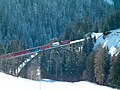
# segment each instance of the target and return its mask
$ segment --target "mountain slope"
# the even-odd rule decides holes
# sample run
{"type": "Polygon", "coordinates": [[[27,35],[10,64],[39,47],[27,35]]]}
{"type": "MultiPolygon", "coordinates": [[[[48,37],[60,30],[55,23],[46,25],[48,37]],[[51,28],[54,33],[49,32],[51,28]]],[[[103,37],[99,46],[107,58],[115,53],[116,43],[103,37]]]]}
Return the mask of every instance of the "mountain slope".
{"type": "MultiPolygon", "coordinates": [[[[101,33],[97,39],[95,44],[95,48],[100,44],[104,45],[102,46],[104,47],[108,47],[109,51],[110,54],[113,55],[118,53],[120,48],[120,29],[118,29],[110,31],[110,34],[106,35],[104,35],[101,33]]],[[[97,36],[99,35],[95,34],[93,35],[97,36]]]]}

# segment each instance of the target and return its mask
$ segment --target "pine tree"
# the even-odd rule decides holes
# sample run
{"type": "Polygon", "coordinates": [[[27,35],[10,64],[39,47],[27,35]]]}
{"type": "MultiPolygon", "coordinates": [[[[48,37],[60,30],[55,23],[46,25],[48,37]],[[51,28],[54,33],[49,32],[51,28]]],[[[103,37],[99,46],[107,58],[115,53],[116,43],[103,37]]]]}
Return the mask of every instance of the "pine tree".
{"type": "Polygon", "coordinates": [[[94,82],[95,78],[93,77],[95,77],[94,70],[94,53],[92,51],[87,58],[86,63],[86,77],[87,75],[86,80],[87,80],[91,82],[94,82]]]}
{"type": "Polygon", "coordinates": [[[109,51],[108,46],[106,49],[106,59],[104,67],[104,72],[105,76],[104,77],[104,81],[105,83],[103,84],[108,84],[109,80],[109,76],[110,64],[110,54],[108,53],[109,51]]]}
{"type": "Polygon", "coordinates": [[[106,48],[103,48],[102,45],[99,45],[96,51],[94,61],[95,65],[94,66],[94,70],[96,81],[98,84],[104,84],[105,75],[104,70],[104,69],[106,62],[106,55],[107,51],[106,53],[106,48]]]}
{"type": "Polygon", "coordinates": [[[66,38],[70,40],[74,40],[83,38],[83,37],[85,34],[85,26],[84,22],[81,21],[80,23],[80,20],[79,19],[77,20],[68,26],[69,27],[65,30],[64,35],[64,39],[66,39],[66,38]]]}
{"type": "Polygon", "coordinates": [[[15,52],[19,51],[23,49],[21,42],[18,40],[13,40],[9,42],[7,52],[12,53],[10,52],[15,52]]]}
{"type": "Polygon", "coordinates": [[[120,28],[120,11],[116,11],[112,12],[112,14],[108,17],[104,18],[103,22],[104,21],[102,24],[103,26],[103,31],[104,35],[109,34],[110,29],[111,30],[114,30],[120,28]]]}
{"type": "Polygon", "coordinates": [[[87,45],[88,49],[88,54],[91,54],[89,53],[93,51],[94,44],[93,39],[91,35],[91,32],[88,36],[89,38],[87,44],[88,42],[88,47],[87,45]]]}
{"type": "Polygon", "coordinates": [[[0,45],[0,55],[4,54],[5,52],[4,47],[1,43],[0,45]]]}
{"type": "Polygon", "coordinates": [[[116,11],[119,10],[120,10],[120,6],[119,8],[120,4],[120,0],[113,0],[114,4],[114,7],[116,11]]]}
{"type": "Polygon", "coordinates": [[[120,72],[119,74],[120,70],[120,54],[117,56],[113,55],[115,56],[111,57],[111,61],[110,59],[111,62],[110,67],[110,75],[109,76],[110,82],[109,82],[111,86],[120,88],[119,85],[120,87],[120,72]]]}
{"type": "Polygon", "coordinates": [[[87,55],[91,54],[89,53],[92,52],[93,50],[94,45],[93,40],[91,36],[91,34],[89,34],[86,38],[85,36],[85,40],[84,40],[82,52],[87,55]],[[90,39],[87,39],[88,38],[90,39]]]}
{"type": "Polygon", "coordinates": [[[86,36],[85,39],[83,43],[82,54],[83,52],[86,56],[88,53],[88,48],[87,50],[88,47],[87,40],[86,36]]]}

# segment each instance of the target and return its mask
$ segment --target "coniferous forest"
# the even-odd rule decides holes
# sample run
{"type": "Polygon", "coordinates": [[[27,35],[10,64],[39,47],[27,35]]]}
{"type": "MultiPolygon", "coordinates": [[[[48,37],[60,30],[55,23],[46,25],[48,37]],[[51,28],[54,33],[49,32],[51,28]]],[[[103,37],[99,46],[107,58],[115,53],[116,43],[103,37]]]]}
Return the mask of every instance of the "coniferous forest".
{"type": "MultiPolygon", "coordinates": [[[[0,50],[2,54],[11,52],[28,48],[49,43],[50,39],[55,38],[57,38],[61,40],[68,39],[73,40],[82,38],[82,36],[89,32],[96,31],[96,32],[100,32],[111,29],[112,29],[118,26],[111,26],[112,21],[111,20],[115,21],[114,20],[114,16],[116,19],[119,18],[119,13],[116,12],[119,10],[115,10],[120,5],[116,5],[116,8],[114,8],[114,5],[112,5],[103,0],[56,0],[25,0],[1,0],[0,3],[0,44],[1,50],[0,50]],[[12,47],[13,43],[16,47],[12,47]],[[107,28],[108,25],[112,27],[107,28]],[[16,48],[17,47],[19,47],[20,48],[16,48]],[[105,23],[107,24],[102,24],[105,23]],[[104,25],[106,26],[101,26],[104,25]]],[[[118,4],[116,0],[115,1],[115,3],[118,4]]]]}
{"type": "MultiPolygon", "coordinates": [[[[86,34],[93,32],[103,32],[105,35],[109,33],[109,30],[114,30],[120,28],[120,0],[113,0],[113,3],[109,3],[105,0],[0,0],[0,55],[18,51],[50,43],[52,39],[56,39],[60,41],[65,40],[76,40],[84,38],[86,34]]],[[[74,82],[75,81],[85,80],[96,83],[102,85],[106,85],[120,88],[120,54],[112,56],[108,52],[108,47],[103,48],[100,44],[94,51],[93,47],[96,40],[91,38],[84,41],[83,46],[82,52],[78,53],[68,52],[60,50],[60,55],[58,55],[56,51],[51,51],[50,55],[42,57],[41,69],[43,69],[42,74],[42,78],[48,78],[57,80],[70,81],[74,82]],[[49,60],[50,69],[48,70],[45,65],[48,63],[48,58],[49,60]],[[78,55],[76,58],[76,53],[78,55]]],[[[15,60],[10,62],[4,61],[4,63],[8,62],[4,67],[10,63],[15,62],[15,60]]],[[[33,66],[30,71],[35,69],[33,66]]]]}

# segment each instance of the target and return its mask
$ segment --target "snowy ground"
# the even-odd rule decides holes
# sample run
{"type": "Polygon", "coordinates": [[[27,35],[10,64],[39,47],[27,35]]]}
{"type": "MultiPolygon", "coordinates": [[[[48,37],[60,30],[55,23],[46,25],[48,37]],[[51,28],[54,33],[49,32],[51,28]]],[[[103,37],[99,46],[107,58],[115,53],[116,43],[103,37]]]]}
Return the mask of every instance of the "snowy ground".
{"type": "Polygon", "coordinates": [[[72,83],[68,82],[64,82],[56,81],[46,79],[39,81],[41,82],[35,81],[34,81],[26,79],[14,77],[3,73],[0,73],[0,90],[116,90],[118,89],[113,89],[108,87],[102,86],[101,86],[94,84],[84,81],[72,83]]]}
{"type": "Polygon", "coordinates": [[[117,53],[120,49],[120,29],[115,30],[111,31],[112,32],[108,35],[104,37],[103,38],[103,34],[99,33],[93,33],[92,36],[96,36],[97,38],[97,40],[95,46],[96,48],[100,43],[101,45],[102,43],[103,47],[108,47],[109,49],[109,53],[112,55],[117,54],[117,53]]]}

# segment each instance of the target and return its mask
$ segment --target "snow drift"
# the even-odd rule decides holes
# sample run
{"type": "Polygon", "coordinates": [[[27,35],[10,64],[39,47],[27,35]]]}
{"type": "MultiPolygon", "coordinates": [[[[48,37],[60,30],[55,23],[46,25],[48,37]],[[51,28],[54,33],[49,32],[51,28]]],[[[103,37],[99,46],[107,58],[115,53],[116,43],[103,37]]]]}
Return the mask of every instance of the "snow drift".
{"type": "Polygon", "coordinates": [[[68,82],[63,82],[50,80],[46,79],[39,81],[34,81],[26,79],[15,77],[2,73],[0,73],[0,90],[116,90],[118,89],[113,89],[105,86],[101,86],[88,82],[84,81],[72,83],[68,82]]]}

